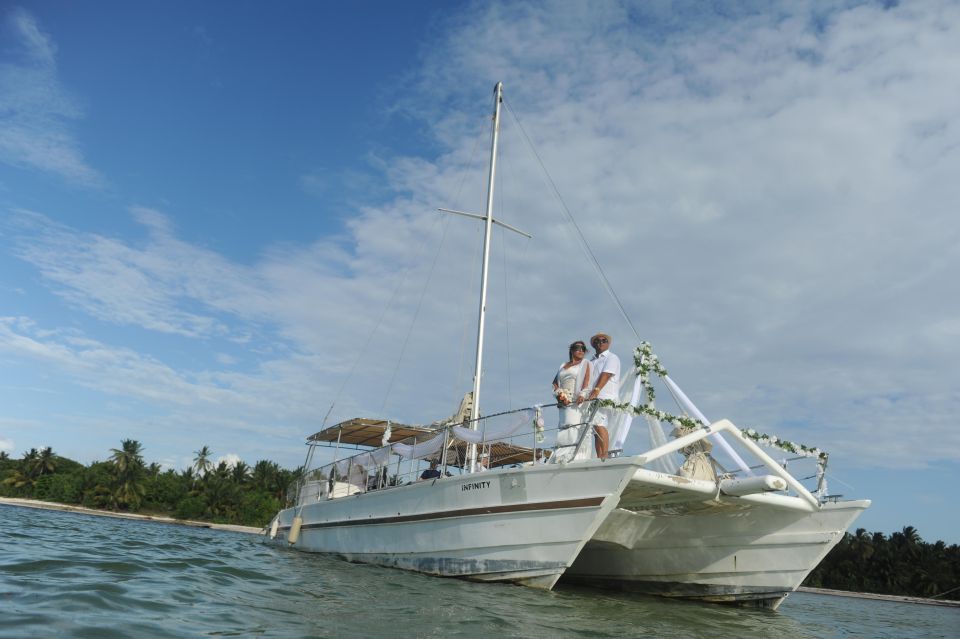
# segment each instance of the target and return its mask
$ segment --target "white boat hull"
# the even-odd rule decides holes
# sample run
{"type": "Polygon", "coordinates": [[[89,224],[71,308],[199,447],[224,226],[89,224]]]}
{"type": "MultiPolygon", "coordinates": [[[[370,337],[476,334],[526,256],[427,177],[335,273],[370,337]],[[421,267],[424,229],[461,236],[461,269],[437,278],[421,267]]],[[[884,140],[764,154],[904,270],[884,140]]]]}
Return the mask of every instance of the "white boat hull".
{"type": "Polygon", "coordinates": [[[804,510],[801,500],[778,496],[750,501],[722,497],[706,500],[682,493],[669,497],[651,495],[649,500],[661,503],[648,505],[628,496],[644,483],[632,481],[621,503],[597,530],[564,576],[564,581],[642,592],[647,594],[776,608],[789,593],[795,590],[839,540],[858,515],[871,504],[868,500],[825,504],[818,509],[804,510]]]}
{"type": "Polygon", "coordinates": [[[330,499],[313,494],[300,509],[290,508],[280,512],[272,542],[286,546],[295,515],[303,519],[294,549],[332,554],[351,561],[394,567],[439,576],[514,583],[551,590],[558,580],[656,595],[775,608],[813,570],[870,502],[863,500],[813,506],[799,498],[774,493],[724,496],[714,483],[651,472],[639,467],[642,457],[501,469],[433,480],[330,499]]]}
{"type": "Polygon", "coordinates": [[[535,465],[445,478],[305,504],[301,510],[292,508],[281,511],[275,542],[285,544],[295,515],[299,515],[303,522],[294,547],[304,551],[334,554],[352,561],[395,567],[434,575],[488,581],[503,581],[550,589],[619,502],[619,497],[638,465],[631,459],[565,465],[535,465]]]}

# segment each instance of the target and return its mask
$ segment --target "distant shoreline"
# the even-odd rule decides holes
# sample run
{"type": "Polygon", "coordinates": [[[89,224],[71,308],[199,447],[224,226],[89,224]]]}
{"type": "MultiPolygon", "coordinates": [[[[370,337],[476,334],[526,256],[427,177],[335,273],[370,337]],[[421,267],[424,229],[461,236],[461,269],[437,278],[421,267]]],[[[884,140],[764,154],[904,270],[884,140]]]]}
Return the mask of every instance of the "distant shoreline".
{"type": "Polygon", "coordinates": [[[828,595],[898,602],[953,607],[960,607],[960,601],[933,599],[899,595],[890,595],[847,591],[831,589],[806,587],[801,586],[797,591],[812,594],[828,595]]]}
{"type": "Polygon", "coordinates": [[[123,519],[129,519],[141,521],[149,521],[166,524],[180,525],[251,534],[262,534],[265,529],[257,527],[215,523],[191,520],[182,520],[164,516],[108,511],[67,504],[30,499],[6,497],[0,497],[0,504],[38,509],[70,512],[123,519]]]}

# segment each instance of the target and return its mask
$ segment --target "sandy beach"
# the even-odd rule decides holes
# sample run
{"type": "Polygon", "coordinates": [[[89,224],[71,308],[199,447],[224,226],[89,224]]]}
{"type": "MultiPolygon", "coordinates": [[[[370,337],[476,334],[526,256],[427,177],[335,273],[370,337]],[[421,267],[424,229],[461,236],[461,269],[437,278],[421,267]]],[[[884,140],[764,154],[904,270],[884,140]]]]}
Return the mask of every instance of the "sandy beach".
{"type": "Polygon", "coordinates": [[[98,516],[145,521],[149,521],[166,524],[171,524],[253,534],[262,534],[264,529],[255,527],[215,523],[190,520],[182,520],[163,516],[107,511],[66,504],[29,499],[5,497],[0,497],[0,504],[40,509],[74,512],[98,516]]]}

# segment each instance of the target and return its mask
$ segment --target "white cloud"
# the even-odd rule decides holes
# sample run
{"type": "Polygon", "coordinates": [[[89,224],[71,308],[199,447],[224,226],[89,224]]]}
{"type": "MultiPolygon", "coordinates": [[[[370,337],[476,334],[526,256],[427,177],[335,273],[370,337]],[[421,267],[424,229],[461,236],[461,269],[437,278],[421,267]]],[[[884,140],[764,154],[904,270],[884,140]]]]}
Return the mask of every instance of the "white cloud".
{"type": "MultiPolygon", "coordinates": [[[[635,322],[703,412],[849,456],[852,463],[905,466],[960,458],[960,438],[953,424],[960,400],[952,385],[960,304],[950,293],[960,262],[960,233],[951,204],[960,200],[957,129],[960,8],[950,4],[882,8],[871,5],[826,11],[786,5],[767,14],[703,15],[699,2],[663,16],[645,5],[536,3],[519,6],[482,3],[451,21],[446,39],[427,52],[416,90],[405,94],[410,113],[426,113],[445,152],[434,158],[397,157],[383,164],[395,199],[360,210],[341,237],[266,248],[256,262],[245,266],[182,240],[165,213],[136,207],[132,212],[149,232],[145,241],[83,232],[34,215],[20,215],[18,251],[65,300],[102,321],[212,344],[220,361],[179,368],[160,353],[150,354],[59,330],[46,333],[15,319],[0,324],[0,349],[52,363],[85,385],[169,407],[163,423],[227,434],[314,429],[344,382],[332,418],[369,414],[423,422],[450,413],[470,384],[479,238],[477,224],[436,214],[436,206],[478,210],[483,199],[485,166],[470,159],[493,79],[505,80],[509,107],[517,112],[635,322]],[[224,342],[242,340],[257,360],[243,371],[221,353],[224,342]],[[364,343],[391,298],[392,303],[368,349],[364,343]],[[408,325],[418,308],[420,322],[408,337],[408,325]],[[922,424],[922,435],[909,436],[913,424],[922,424]]],[[[533,242],[497,235],[492,270],[485,409],[543,400],[568,341],[602,328],[615,335],[615,349],[626,359],[633,338],[582,259],[510,116],[506,116],[501,167],[504,219],[534,234],[533,242]],[[502,242],[508,246],[509,280],[503,274],[502,242]],[[505,289],[509,299],[509,332],[504,316],[505,289]],[[512,388],[505,381],[509,356],[512,388]]]]}
{"type": "Polygon", "coordinates": [[[225,280],[226,261],[208,251],[182,243],[173,238],[169,220],[155,211],[135,206],[131,213],[150,230],[149,240],[144,248],[133,247],[118,239],[76,231],[42,216],[23,211],[17,213],[16,222],[31,238],[16,249],[19,256],[37,266],[45,277],[66,300],[104,321],[122,325],[132,324],[160,332],[192,336],[226,335],[228,329],[211,314],[189,310],[191,300],[203,295],[212,304],[245,297],[250,290],[240,269],[232,269],[230,282],[225,280]],[[212,285],[217,288],[199,291],[192,287],[212,285]]]}
{"type": "Polygon", "coordinates": [[[127,348],[112,346],[85,337],[74,331],[42,331],[26,318],[0,317],[0,350],[46,364],[60,375],[71,377],[95,391],[130,399],[164,406],[171,411],[183,411],[182,417],[194,412],[190,420],[224,425],[258,431],[257,422],[268,418],[276,421],[284,420],[307,419],[320,408],[315,401],[306,401],[299,388],[283,389],[293,377],[286,372],[292,362],[286,361],[278,365],[267,365],[267,373],[226,374],[177,370],[148,355],[127,348]],[[281,409],[274,402],[285,404],[288,409],[281,409]]]}
{"type": "Polygon", "coordinates": [[[0,59],[0,161],[14,166],[33,168],[57,175],[76,184],[97,187],[104,183],[102,176],[86,162],[70,126],[71,121],[82,117],[82,108],[59,81],[56,59],[56,45],[48,34],[44,33],[33,16],[23,9],[15,8],[0,16],[0,32],[7,43],[5,59],[0,59]]]}
{"type": "MultiPolygon", "coordinates": [[[[806,424],[796,438],[836,446],[878,463],[923,463],[929,456],[956,459],[960,444],[947,416],[960,407],[948,383],[957,348],[945,330],[960,308],[949,294],[960,232],[949,203],[957,201],[958,133],[949,126],[960,105],[950,79],[958,72],[957,7],[949,4],[902,7],[887,11],[872,5],[828,12],[818,30],[809,7],[726,21],[717,15],[694,21],[695,27],[655,34],[611,11],[570,18],[569,3],[518,6],[480,5],[427,61],[420,88],[434,104],[462,104],[476,86],[451,78],[505,79],[509,99],[518,109],[591,240],[632,315],[712,413],[790,430],[806,424]],[[944,439],[944,448],[931,454],[919,440],[906,451],[898,444],[905,424],[914,420],[944,439]],[[775,387],[776,398],[758,404],[749,379],[775,387]]],[[[577,294],[581,312],[613,313],[612,305],[577,294]]],[[[534,196],[511,210],[537,211],[539,203],[534,196]]],[[[542,287],[524,285],[554,310],[542,287]]],[[[539,243],[546,251],[530,261],[548,265],[550,245],[539,243]]],[[[646,10],[626,4],[625,12],[646,10]]]]}
{"type": "Polygon", "coordinates": [[[9,439],[0,437],[0,451],[3,451],[9,453],[14,449],[15,445],[13,441],[9,439]]]}

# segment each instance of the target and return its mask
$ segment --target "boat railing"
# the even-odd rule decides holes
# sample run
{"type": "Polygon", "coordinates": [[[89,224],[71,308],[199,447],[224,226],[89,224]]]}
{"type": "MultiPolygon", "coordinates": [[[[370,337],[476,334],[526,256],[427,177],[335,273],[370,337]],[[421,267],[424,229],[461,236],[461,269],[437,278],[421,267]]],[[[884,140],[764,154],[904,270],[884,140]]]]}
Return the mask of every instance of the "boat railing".
{"type": "Polygon", "coordinates": [[[410,484],[420,481],[503,468],[540,463],[550,463],[558,448],[556,442],[560,428],[545,428],[542,417],[542,405],[484,416],[472,422],[468,420],[438,429],[429,434],[357,452],[349,456],[321,463],[301,476],[298,504],[343,497],[410,484]],[[472,443],[477,447],[476,465],[471,471],[467,449],[472,443]],[[426,473],[432,462],[436,463],[431,473],[426,473]]]}
{"type": "MultiPolygon", "coordinates": [[[[358,452],[350,456],[325,462],[302,476],[298,501],[300,505],[458,475],[532,464],[571,463],[594,457],[594,433],[587,423],[546,428],[542,411],[554,404],[509,411],[454,425],[448,425],[424,435],[358,452]],[[560,434],[572,427],[578,427],[579,437],[571,442],[569,437],[561,438],[560,434]],[[471,468],[468,449],[471,444],[477,447],[476,464],[471,468]],[[468,429],[464,424],[476,426],[468,429]]],[[[825,492],[824,474],[826,455],[818,460],[817,472],[803,479],[816,479],[817,487],[808,489],[786,469],[784,460],[778,461],[761,449],[759,445],[728,420],[722,420],[708,426],[697,428],[636,456],[647,467],[657,460],[695,448],[696,443],[719,433],[728,434],[739,448],[750,452],[759,462],[745,471],[717,472],[714,478],[717,483],[725,479],[750,477],[752,470],[768,469],[769,473],[781,479],[791,491],[811,505],[818,506],[825,492]]],[[[669,474],[682,474],[682,468],[671,464],[669,474]]],[[[708,454],[711,463],[717,461],[708,454]]]]}

